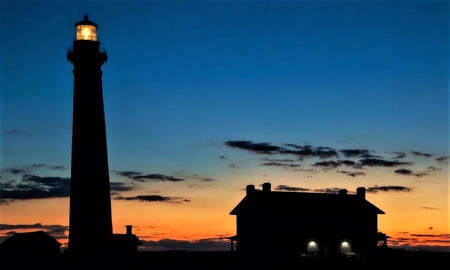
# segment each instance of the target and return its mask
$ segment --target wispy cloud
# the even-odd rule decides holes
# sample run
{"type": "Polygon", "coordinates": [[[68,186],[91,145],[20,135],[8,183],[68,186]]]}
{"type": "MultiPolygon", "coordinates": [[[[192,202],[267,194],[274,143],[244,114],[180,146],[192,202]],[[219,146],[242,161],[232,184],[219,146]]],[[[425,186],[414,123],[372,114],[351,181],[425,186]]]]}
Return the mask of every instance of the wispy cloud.
{"type": "Polygon", "coordinates": [[[307,188],[297,187],[293,187],[285,185],[277,185],[279,186],[275,187],[275,190],[280,191],[296,191],[294,192],[303,191],[309,191],[311,190],[307,188]]]}
{"type": "Polygon", "coordinates": [[[135,201],[146,202],[160,202],[177,203],[181,203],[190,202],[190,200],[180,197],[167,197],[156,195],[139,195],[137,196],[130,197],[118,196],[112,198],[115,200],[135,201]]]}
{"type": "Polygon", "coordinates": [[[402,186],[374,186],[366,189],[366,192],[370,193],[387,192],[411,192],[412,190],[413,189],[408,187],[402,186]]]}
{"type": "Polygon", "coordinates": [[[169,176],[161,174],[150,174],[144,175],[140,172],[130,171],[123,171],[121,172],[116,172],[116,175],[123,176],[135,181],[143,182],[150,181],[150,182],[155,181],[162,181],[175,182],[184,181],[185,179],[173,177],[174,176],[169,176]]]}

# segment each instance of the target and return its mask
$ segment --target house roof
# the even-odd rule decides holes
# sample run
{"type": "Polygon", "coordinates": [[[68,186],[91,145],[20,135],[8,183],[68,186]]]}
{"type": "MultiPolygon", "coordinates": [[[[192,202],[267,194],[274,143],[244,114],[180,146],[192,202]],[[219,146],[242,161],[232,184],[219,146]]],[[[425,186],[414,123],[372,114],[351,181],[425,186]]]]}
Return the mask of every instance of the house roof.
{"type": "Polygon", "coordinates": [[[248,210],[262,208],[269,211],[280,212],[287,211],[292,213],[292,210],[301,210],[303,212],[314,211],[339,213],[340,212],[349,212],[362,211],[367,213],[386,214],[382,210],[378,208],[373,204],[357,195],[351,194],[337,194],[315,193],[294,192],[264,191],[255,190],[244,197],[241,201],[230,213],[230,215],[236,215],[245,212],[248,210]]]}
{"type": "Polygon", "coordinates": [[[138,238],[135,234],[114,234],[111,236],[111,240],[114,245],[141,245],[143,244],[138,238]]]}
{"type": "Polygon", "coordinates": [[[46,246],[54,245],[55,246],[59,246],[63,245],[49,235],[43,231],[34,231],[36,232],[16,233],[10,237],[0,244],[1,250],[5,250],[16,249],[16,248],[29,246],[31,242],[32,243],[41,247],[46,246]]]}

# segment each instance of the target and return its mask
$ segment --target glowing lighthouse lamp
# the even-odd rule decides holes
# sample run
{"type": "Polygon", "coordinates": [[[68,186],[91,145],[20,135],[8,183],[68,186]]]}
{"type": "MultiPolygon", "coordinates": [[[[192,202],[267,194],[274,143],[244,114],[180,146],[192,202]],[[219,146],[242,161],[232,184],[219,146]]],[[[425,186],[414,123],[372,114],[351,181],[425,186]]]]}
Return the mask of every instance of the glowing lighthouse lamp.
{"type": "Polygon", "coordinates": [[[84,19],[84,20],[76,24],[76,40],[86,40],[97,41],[97,29],[98,25],[88,20],[88,16],[86,15],[85,14],[84,19]]]}

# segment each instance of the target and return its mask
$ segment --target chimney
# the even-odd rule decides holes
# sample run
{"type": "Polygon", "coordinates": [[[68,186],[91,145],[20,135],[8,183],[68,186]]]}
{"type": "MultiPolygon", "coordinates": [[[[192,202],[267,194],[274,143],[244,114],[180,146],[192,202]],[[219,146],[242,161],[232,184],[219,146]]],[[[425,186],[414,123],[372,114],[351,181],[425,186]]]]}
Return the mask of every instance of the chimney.
{"type": "Polygon", "coordinates": [[[255,186],[253,185],[247,185],[246,188],[246,195],[248,195],[252,194],[255,190],[255,186]]]}
{"type": "Polygon", "coordinates": [[[347,195],[347,190],[345,189],[340,189],[339,191],[339,195],[347,195]]]}
{"type": "Polygon", "coordinates": [[[261,186],[263,186],[263,192],[270,192],[271,190],[271,184],[269,183],[265,183],[261,186]]]}
{"type": "Polygon", "coordinates": [[[365,199],[365,197],[366,189],[364,187],[360,187],[358,188],[357,189],[357,196],[361,198],[361,199],[365,199]]]}
{"type": "Polygon", "coordinates": [[[126,225],[126,235],[132,235],[132,225],[126,225]]]}

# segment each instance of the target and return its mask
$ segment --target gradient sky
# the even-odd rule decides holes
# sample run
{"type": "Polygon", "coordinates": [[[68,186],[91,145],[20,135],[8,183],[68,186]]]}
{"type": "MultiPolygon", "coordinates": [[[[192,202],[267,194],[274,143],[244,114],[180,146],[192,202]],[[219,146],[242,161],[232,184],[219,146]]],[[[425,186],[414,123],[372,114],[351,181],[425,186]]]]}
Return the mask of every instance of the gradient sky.
{"type": "Polygon", "coordinates": [[[370,190],[366,198],[387,213],[379,217],[379,230],[391,236],[389,245],[404,247],[430,246],[430,250],[450,250],[448,169],[449,165],[449,78],[449,5],[447,1],[372,1],[365,3],[350,1],[200,1],[134,1],[57,1],[50,2],[2,1],[0,5],[1,165],[0,192],[0,242],[15,231],[46,230],[63,243],[67,243],[73,84],[72,66],[65,56],[75,37],[75,25],[86,13],[98,26],[99,40],[108,53],[108,61],[103,67],[103,85],[111,187],[114,233],[124,233],[126,224],[131,224],[147,250],[163,250],[175,247],[193,250],[229,249],[229,243],[221,238],[236,234],[235,217],[228,214],[245,194],[245,185],[272,182],[272,189],[331,193],[342,187],[354,192],[360,185],[370,190]]]}

